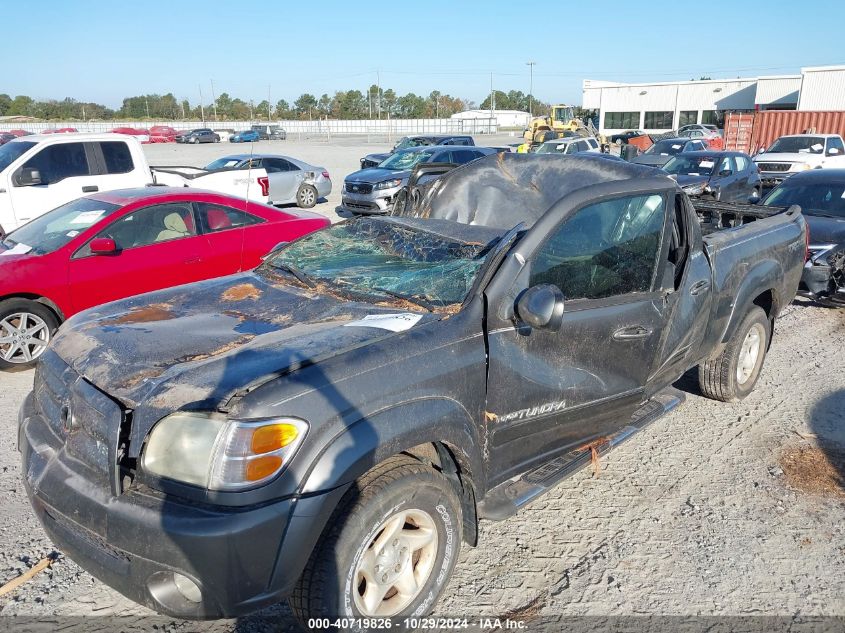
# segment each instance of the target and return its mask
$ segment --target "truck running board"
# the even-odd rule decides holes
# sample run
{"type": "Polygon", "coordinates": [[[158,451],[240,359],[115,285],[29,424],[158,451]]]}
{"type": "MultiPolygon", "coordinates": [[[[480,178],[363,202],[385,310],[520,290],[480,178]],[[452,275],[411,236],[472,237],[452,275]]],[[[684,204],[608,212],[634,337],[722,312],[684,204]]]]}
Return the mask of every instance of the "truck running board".
{"type": "Polygon", "coordinates": [[[604,440],[592,443],[565,453],[514,479],[509,480],[493,489],[479,502],[477,510],[479,518],[498,521],[511,517],[521,508],[577,471],[591,463],[594,450],[601,457],[655,420],[661,417],[682,403],[685,398],[683,393],[671,387],[657,394],[642,405],[632,414],[629,424],[604,440]]]}

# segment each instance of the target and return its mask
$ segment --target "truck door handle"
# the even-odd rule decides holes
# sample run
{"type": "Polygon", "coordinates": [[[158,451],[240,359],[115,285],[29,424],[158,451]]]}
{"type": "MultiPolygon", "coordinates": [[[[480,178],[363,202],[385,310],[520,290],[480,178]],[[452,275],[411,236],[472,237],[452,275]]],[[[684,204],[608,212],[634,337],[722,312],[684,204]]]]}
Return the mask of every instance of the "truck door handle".
{"type": "Polygon", "coordinates": [[[89,193],[98,192],[99,190],[98,186],[94,185],[90,185],[92,186],[83,186],[82,188],[82,192],[85,193],[89,193]]]}
{"type": "Polygon", "coordinates": [[[710,288],[710,282],[705,280],[697,282],[689,289],[689,295],[696,296],[706,290],[710,288]]]}
{"type": "Polygon", "coordinates": [[[625,327],[614,332],[612,336],[614,340],[623,341],[646,338],[652,334],[652,330],[639,325],[635,326],[625,327]]]}

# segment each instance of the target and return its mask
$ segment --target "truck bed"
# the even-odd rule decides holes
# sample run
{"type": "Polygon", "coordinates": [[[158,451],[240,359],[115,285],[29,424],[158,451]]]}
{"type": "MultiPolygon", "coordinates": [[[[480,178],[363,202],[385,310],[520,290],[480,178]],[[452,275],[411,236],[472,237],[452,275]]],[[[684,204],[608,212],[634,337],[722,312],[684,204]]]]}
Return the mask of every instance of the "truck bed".
{"type": "Polygon", "coordinates": [[[718,231],[725,229],[735,228],[758,220],[768,218],[788,211],[790,207],[774,207],[746,204],[709,201],[690,198],[700,222],[702,234],[706,236],[718,231]]]}

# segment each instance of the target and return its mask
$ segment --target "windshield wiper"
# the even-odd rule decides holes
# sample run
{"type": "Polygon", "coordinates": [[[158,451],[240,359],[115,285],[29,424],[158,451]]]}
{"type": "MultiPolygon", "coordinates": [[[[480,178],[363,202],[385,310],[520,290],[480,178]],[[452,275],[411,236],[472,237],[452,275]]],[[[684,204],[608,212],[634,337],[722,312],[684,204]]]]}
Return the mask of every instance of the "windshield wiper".
{"type": "Polygon", "coordinates": [[[273,262],[271,266],[289,273],[304,285],[310,288],[316,288],[316,283],[301,270],[293,264],[273,262]]]}
{"type": "Polygon", "coordinates": [[[372,290],[385,294],[394,298],[408,301],[426,309],[431,312],[435,311],[436,306],[427,300],[421,297],[401,294],[390,290],[378,287],[373,287],[372,290]]]}

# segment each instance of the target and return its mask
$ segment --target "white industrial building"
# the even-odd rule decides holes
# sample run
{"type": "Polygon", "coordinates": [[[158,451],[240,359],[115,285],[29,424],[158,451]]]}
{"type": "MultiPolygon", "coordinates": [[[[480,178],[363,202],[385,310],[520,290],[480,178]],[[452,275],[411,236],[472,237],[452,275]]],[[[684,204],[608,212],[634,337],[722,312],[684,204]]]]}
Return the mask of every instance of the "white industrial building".
{"type": "Polygon", "coordinates": [[[719,124],[725,112],[769,110],[845,110],[845,66],[802,68],[801,74],[750,78],[630,84],[604,81],[583,80],[582,108],[599,111],[599,126],[602,133],[609,134],[631,129],[640,129],[650,133],[664,132],[692,123],[719,124]]]}
{"type": "Polygon", "coordinates": [[[493,110],[475,109],[461,112],[451,115],[451,119],[463,120],[474,119],[487,119],[494,118],[499,128],[514,128],[523,129],[527,127],[531,118],[529,113],[516,110],[493,110]]]}

